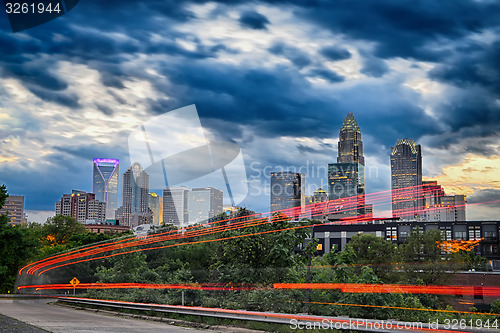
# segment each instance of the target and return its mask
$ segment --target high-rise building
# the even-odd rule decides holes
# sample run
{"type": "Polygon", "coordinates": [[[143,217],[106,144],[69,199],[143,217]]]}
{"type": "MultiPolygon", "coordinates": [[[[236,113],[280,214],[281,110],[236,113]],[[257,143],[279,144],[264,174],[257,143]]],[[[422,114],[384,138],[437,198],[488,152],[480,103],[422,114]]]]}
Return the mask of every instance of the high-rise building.
{"type": "Polygon", "coordinates": [[[327,192],[320,187],[315,191],[314,192],[312,200],[313,203],[317,203],[324,202],[328,201],[328,196],[327,192]]]}
{"type": "Polygon", "coordinates": [[[148,205],[149,209],[151,212],[153,219],[152,223],[155,225],[160,225],[160,203],[161,199],[157,194],[153,192],[148,194],[148,205]]]}
{"type": "Polygon", "coordinates": [[[328,195],[330,201],[335,200],[330,204],[343,207],[341,213],[349,216],[364,215],[365,197],[365,184],[364,167],[365,163],[363,153],[363,147],[360,128],[352,113],[348,113],[340,130],[339,137],[337,163],[328,164],[328,195]]]}
{"type": "Polygon", "coordinates": [[[93,162],[93,185],[92,190],[96,197],[96,200],[106,203],[106,219],[115,219],[115,212],[118,207],[119,169],[119,160],[115,159],[111,159],[95,158],[93,162]]]}
{"type": "Polygon", "coordinates": [[[149,175],[143,170],[140,163],[136,162],[131,165],[123,175],[122,182],[122,204],[120,208],[116,210],[116,215],[121,225],[133,227],[145,223],[150,222],[151,218],[148,207],[149,179],[149,175]]]}
{"type": "Polygon", "coordinates": [[[394,217],[398,217],[406,221],[415,220],[422,209],[421,189],[422,181],[422,163],[421,146],[415,144],[414,140],[405,138],[407,139],[399,139],[394,147],[391,147],[391,152],[390,156],[391,162],[391,177],[392,199],[392,209],[394,217]]]}
{"type": "Polygon", "coordinates": [[[217,189],[212,187],[207,187],[205,188],[193,188],[189,194],[188,203],[189,224],[203,223],[223,212],[223,191],[217,189]]]}
{"type": "Polygon", "coordinates": [[[446,195],[444,190],[441,185],[437,184],[437,181],[422,181],[422,195],[423,199],[422,203],[423,205],[419,219],[420,221],[431,222],[448,222],[459,221],[461,222],[466,221],[466,204],[465,195],[446,195]]]}
{"type": "Polygon", "coordinates": [[[282,172],[271,172],[271,191],[270,195],[271,211],[274,212],[289,210],[285,214],[293,218],[295,218],[303,212],[305,201],[305,195],[304,191],[305,187],[305,176],[304,174],[287,171],[282,172]]]}
{"type": "Polygon", "coordinates": [[[56,215],[62,215],[74,217],[79,223],[85,224],[87,220],[92,220],[100,222],[105,221],[106,209],[105,203],[95,199],[95,194],[77,190],[72,190],[72,194],[64,194],[60,200],[56,202],[56,215]]]}
{"type": "Polygon", "coordinates": [[[10,220],[10,224],[15,225],[20,225],[24,223],[24,196],[9,195],[6,199],[4,206],[0,210],[0,215],[7,215],[10,220]]]}
{"type": "Polygon", "coordinates": [[[466,221],[466,202],[465,195],[447,195],[442,197],[441,204],[447,215],[440,221],[466,221]]]}
{"type": "Polygon", "coordinates": [[[188,207],[189,189],[186,187],[180,186],[182,187],[170,187],[163,190],[163,224],[172,224],[178,227],[183,228],[189,224],[188,215],[188,207]]]}
{"type": "Polygon", "coordinates": [[[363,147],[360,128],[355,118],[351,112],[349,112],[346,117],[344,121],[339,134],[338,151],[337,163],[359,163],[365,165],[364,157],[363,152],[363,147]]]}

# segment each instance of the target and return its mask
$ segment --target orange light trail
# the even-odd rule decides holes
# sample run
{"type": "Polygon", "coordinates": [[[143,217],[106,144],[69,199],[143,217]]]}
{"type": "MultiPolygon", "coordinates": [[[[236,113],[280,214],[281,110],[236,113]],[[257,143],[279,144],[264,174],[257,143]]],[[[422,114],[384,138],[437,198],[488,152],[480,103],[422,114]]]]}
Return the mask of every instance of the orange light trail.
{"type": "MultiPolygon", "coordinates": [[[[211,229],[197,230],[183,234],[171,235],[159,237],[161,235],[174,233],[179,231],[176,230],[150,236],[149,239],[141,240],[123,244],[124,241],[133,239],[135,238],[131,238],[114,242],[96,245],[89,248],[95,248],[100,246],[104,246],[99,249],[95,249],[84,253],[76,253],[85,249],[74,250],[72,255],[68,255],[69,253],[47,258],[29,265],[36,264],[28,270],[28,274],[33,274],[36,270],[61,262],[92,255],[133,246],[138,246],[169,240],[194,237],[230,230],[234,230],[251,226],[275,222],[274,220],[269,221],[262,218],[258,218],[254,220],[246,220],[228,225],[223,226],[213,227],[211,229]],[[106,244],[115,244],[117,243],[123,243],[112,246],[106,244]],[[264,221],[266,222],[256,223],[260,221],[264,221]],[[64,255],[66,257],[59,258],[64,255]],[[150,238],[156,238],[153,240],[150,238]]],[[[236,217],[230,219],[212,222],[210,224],[241,219],[247,217],[236,217]]],[[[324,203],[315,203],[317,204],[308,205],[308,207],[315,207],[321,205],[325,206],[324,203]]],[[[297,211],[301,209],[300,207],[295,207],[284,211],[297,211]]],[[[360,222],[363,220],[358,217],[358,219],[349,221],[352,222],[360,222]]],[[[329,205],[334,210],[333,203],[337,201],[330,201],[329,205]]],[[[388,191],[371,194],[374,196],[388,191]]],[[[200,227],[198,226],[192,226],[185,229],[200,227]]],[[[356,197],[346,198],[353,202],[355,201],[351,199],[356,197]]],[[[21,268],[20,275],[22,270],[28,266],[21,268]]],[[[324,214],[326,212],[320,212],[320,214],[324,214]]],[[[348,206],[345,210],[349,210],[348,206]]],[[[344,206],[347,203],[343,202],[344,206]]],[[[67,263],[72,264],[77,262],[67,263]]],[[[95,259],[100,259],[100,257],[95,259]]]]}
{"type": "MultiPolygon", "coordinates": [[[[171,240],[190,238],[202,236],[226,231],[239,229],[281,221],[288,219],[286,215],[282,214],[282,219],[272,219],[259,217],[252,220],[247,220],[247,216],[243,217],[236,217],[225,220],[212,222],[201,226],[199,225],[189,227],[185,229],[198,228],[212,224],[217,224],[228,221],[245,219],[245,220],[225,225],[190,231],[186,232],[177,230],[170,231],[163,233],[148,236],[144,239],[132,241],[128,243],[122,243],[128,240],[137,239],[133,237],[109,243],[100,244],[85,248],[72,251],[74,254],[66,253],[44,259],[29,265],[35,265],[28,269],[28,274],[32,274],[36,271],[45,267],[59,263],[71,260],[120,249],[136,246],[141,246],[171,240]],[[80,251],[84,251],[91,248],[95,249],[81,253],[80,251]],[[111,246],[108,244],[116,244],[111,246]]],[[[85,260],[72,261],[62,265],[58,265],[42,271],[39,275],[54,268],[70,265],[86,261],[95,260],[117,255],[135,252],[138,251],[126,251],[108,256],[102,256],[85,260]]],[[[338,223],[359,223],[368,220],[374,220],[373,218],[367,219],[362,216],[356,218],[337,222],[316,224],[305,227],[312,227],[322,225],[338,223]]],[[[322,215],[336,209],[333,204],[339,201],[329,201],[327,206],[332,207],[326,211],[316,212],[316,215],[322,215]]],[[[313,210],[320,205],[325,206],[325,203],[317,203],[306,206],[313,210]]],[[[301,207],[295,207],[284,211],[299,211],[301,207]]],[[[199,242],[187,242],[174,245],[176,246],[197,243],[199,242]]],[[[379,194],[387,191],[367,195],[384,197],[379,194]]],[[[171,246],[155,247],[149,249],[157,249],[171,246]]],[[[240,236],[250,236],[255,234],[248,234],[240,236]]],[[[283,231],[281,230],[274,230],[270,232],[283,231]]],[[[227,238],[220,238],[219,240],[229,239],[227,238]]],[[[348,207],[343,210],[351,210],[348,207]]],[[[302,228],[303,226],[294,228],[302,228]]],[[[347,199],[356,198],[352,197],[347,199]]]]}
{"type": "Polygon", "coordinates": [[[26,289],[46,290],[77,289],[173,289],[196,290],[224,290],[228,291],[239,290],[258,290],[269,289],[271,288],[255,287],[250,285],[242,284],[207,283],[203,284],[192,283],[188,284],[159,284],[137,283],[79,283],[78,285],[74,286],[70,284],[53,284],[33,285],[19,286],[17,290],[26,289]]]}
{"type": "Polygon", "coordinates": [[[272,288],[279,289],[313,289],[326,290],[337,289],[344,293],[405,293],[422,294],[445,295],[473,295],[477,294],[477,290],[481,290],[483,296],[494,297],[500,296],[500,287],[474,286],[449,286],[437,285],[433,286],[411,285],[385,284],[358,284],[336,283],[275,283],[272,288]]]}
{"type": "MultiPolygon", "coordinates": [[[[374,308],[393,309],[410,310],[423,311],[436,312],[451,313],[468,314],[483,315],[500,316],[500,314],[492,313],[475,312],[465,311],[450,310],[428,309],[417,308],[405,307],[390,306],[376,305],[364,305],[360,304],[340,303],[318,302],[302,302],[292,301],[290,302],[299,303],[315,304],[324,305],[335,305],[342,306],[363,307],[374,308]]],[[[467,304],[475,304],[470,302],[467,304]]]]}

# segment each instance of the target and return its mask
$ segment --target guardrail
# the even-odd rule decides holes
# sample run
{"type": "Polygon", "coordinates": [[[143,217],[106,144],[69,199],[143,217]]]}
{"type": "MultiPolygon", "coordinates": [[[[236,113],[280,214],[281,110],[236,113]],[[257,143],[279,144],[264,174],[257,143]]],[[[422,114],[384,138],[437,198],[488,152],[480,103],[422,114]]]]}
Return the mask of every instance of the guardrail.
{"type": "MultiPolygon", "coordinates": [[[[100,307],[162,313],[172,313],[186,315],[220,318],[234,320],[251,321],[287,325],[293,329],[333,329],[349,331],[378,332],[385,332],[389,333],[400,332],[479,332],[500,333],[500,329],[495,329],[472,326],[478,322],[461,321],[444,323],[433,322],[429,323],[377,320],[340,317],[327,317],[302,314],[291,314],[264,312],[198,307],[151,304],[82,298],[66,297],[58,297],[59,302],[77,305],[90,305],[96,307],[100,307]]],[[[500,325],[500,320],[497,320],[498,325],[500,325]]]]}

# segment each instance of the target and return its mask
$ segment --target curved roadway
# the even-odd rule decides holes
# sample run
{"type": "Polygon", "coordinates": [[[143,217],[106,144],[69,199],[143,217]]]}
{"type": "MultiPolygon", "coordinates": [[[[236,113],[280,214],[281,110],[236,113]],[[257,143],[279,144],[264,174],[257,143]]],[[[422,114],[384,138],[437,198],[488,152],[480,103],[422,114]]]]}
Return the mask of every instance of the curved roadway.
{"type": "Polygon", "coordinates": [[[204,332],[203,331],[191,328],[186,328],[169,325],[164,323],[128,318],[118,317],[86,311],[66,308],[49,304],[49,303],[55,301],[50,299],[0,299],[0,314],[6,316],[13,318],[25,323],[36,326],[27,330],[28,326],[5,317],[0,316],[0,332],[44,332],[41,330],[37,330],[36,327],[40,328],[50,332],[61,333],[73,332],[78,333],[101,332],[113,332],[120,333],[124,332],[141,333],[154,333],[158,332],[179,333],[204,332]]]}

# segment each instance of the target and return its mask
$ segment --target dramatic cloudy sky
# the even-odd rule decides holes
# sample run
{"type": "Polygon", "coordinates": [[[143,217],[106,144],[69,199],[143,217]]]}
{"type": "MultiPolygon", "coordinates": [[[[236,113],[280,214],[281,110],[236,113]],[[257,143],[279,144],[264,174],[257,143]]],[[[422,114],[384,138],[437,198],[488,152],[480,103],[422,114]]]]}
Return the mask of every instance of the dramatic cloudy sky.
{"type": "Polygon", "coordinates": [[[500,6],[496,0],[423,0],[255,1],[151,0],[147,1],[113,0],[82,0],[71,12],[49,23],[18,33],[12,33],[5,13],[0,13],[0,183],[6,183],[11,194],[24,194],[31,220],[36,220],[53,209],[55,200],[72,189],[91,190],[92,161],[94,157],[120,158],[122,172],[128,167],[128,135],[138,126],[156,116],[195,103],[207,137],[233,142],[241,146],[250,183],[250,194],[242,204],[258,211],[268,211],[268,173],[276,168],[303,168],[309,193],[327,182],[323,167],[336,159],[338,132],[347,112],[353,112],[362,130],[367,167],[367,192],[383,191],[390,188],[389,150],[397,139],[410,137],[422,145],[424,176],[438,180],[449,193],[468,194],[468,219],[498,219],[500,203],[478,204],[500,199],[500,6]]]}

